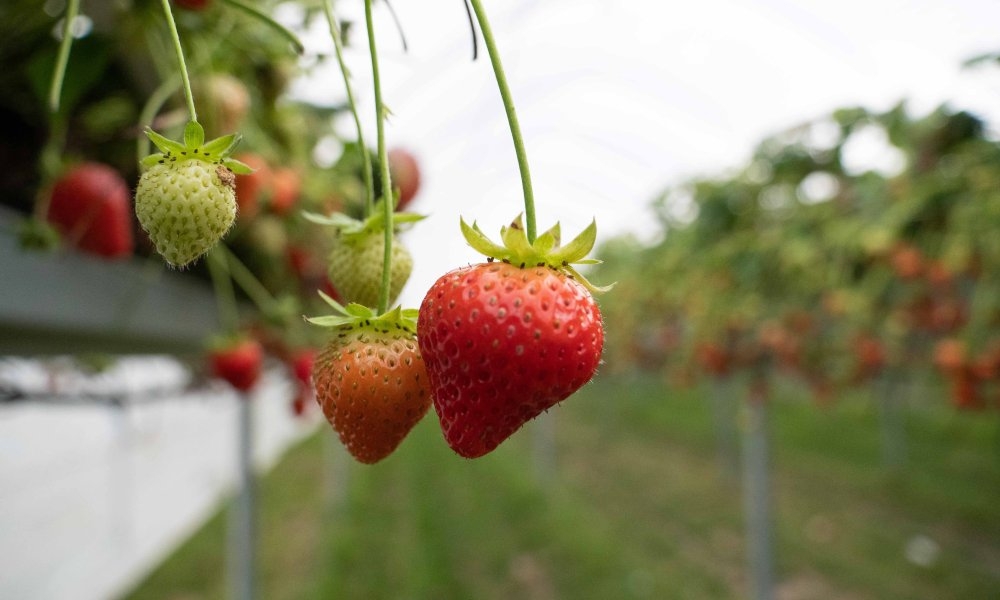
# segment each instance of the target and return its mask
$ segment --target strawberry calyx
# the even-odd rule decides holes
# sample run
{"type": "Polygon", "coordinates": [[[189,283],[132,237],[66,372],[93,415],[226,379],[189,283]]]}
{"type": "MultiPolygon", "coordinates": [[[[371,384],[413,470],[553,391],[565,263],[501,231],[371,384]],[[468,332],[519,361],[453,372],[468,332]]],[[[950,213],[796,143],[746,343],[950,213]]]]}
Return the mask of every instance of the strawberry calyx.
{"type": "Polygon", "coordinates": [[[225,135],[206,142],[203,128],[197,121],[189,121],[184,128],[183,143],[172,140],[146,127],[145,134],[160,151],[143,158],[140,164],[145,168],[169,162],[175,163],[190,160],[198,160],[211,164],[221,164],[236,174],[245,175],[253,173],[255,169],[231,156],[243,137],[237,133],[225,135]]]}
{"type": "MultiPolygon", "coordinates": [[[[302,214],[305,219],[316,224],[335,227],[346,241],[362,239],[372,234],[384,232],[386,227],[386,222],[384,211],[379,208],[381,201],[379,201],[371,215],[364,219],[360,220],[338,212],[328,216],[305,211],[302,214]]],[[[391,218],[391,225],[395,231],[426,218],[426,215],[406,212],[393,212],[391,218]]]]}
{"type": "Polygon", "coordinates": [[[350,303],[344,306],[326,294],[322,290],[318,290],[318,295],[333,309],[336,314],[316,317],[305,317],[306,321],[314,325],[342,329],[351,329],[357,327],[368,327],[386,333],[393,331],[400,331],[416,336],[418,309],[403,309],[400,305],[380,315],[373,309],[357,303],[350,303]]]}
{"type": "Polygon", "coordinates": [[[529,241],[523,223],[523,215],[519,214],[510,225],[501,227],[501,237],[502,245],[494,242],[481,230],[475,222],[470,226],[460,217],[460,223],[463,236],[471,247],[485,256],[489,261],[498,260],[523,268],[528,267],[544,266],[562,273],[576,280],[592,293],[608,292],[614,285],[596,286],[579,273],[573,265],[587,265],[600,264],[601,260],[586,258],[596,242],[596,221],[592,221],[586,228],[565,246],[561,245],[561,231],[559,222],[537,237],[533,242],[529,241]]]}

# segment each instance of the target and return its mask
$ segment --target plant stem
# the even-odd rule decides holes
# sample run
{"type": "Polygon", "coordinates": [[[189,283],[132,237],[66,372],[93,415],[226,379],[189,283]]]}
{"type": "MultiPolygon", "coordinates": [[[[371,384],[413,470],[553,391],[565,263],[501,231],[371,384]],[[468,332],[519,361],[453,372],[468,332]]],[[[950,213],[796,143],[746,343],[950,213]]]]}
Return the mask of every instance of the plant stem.
{"type": "Polygon", "coordinates": [[[207,263],[215,294],[221,325],[226,333],[233,333],[238,329],[239,321],[238,311],[235,294],[226,264],[226,257],[222,254],[224,246],[220,243],[207,254],[207,263]]]}
{"type": "Polygon", "coordinates": [[[269,15],[254,7],[239,0],[222,0],[227,4],[257,19],[274,30],[291,43],[296,53],[300,55],[304,53],[304,46],[295,34],[277,22],[269,15]]]}
{"type": "Polygon", "coordinates": [[[382,194],[383,208],[385,219],[383,265],[382,280],[377,311],[379,315],[383,314],[388,310],[393,229],[392,222],[392,215],[394,208],[384,129],[385,111],[382,99],[380,79],[372,13],[372,0],[365,0],[366,23],[367,27],[373,75],[376,112],[378,152],[381,171],[382,194]]]}
{"type": "Polygon", "coordinates": [[[343,46],[340,31],[340,26],[336,19],[333,11],[332,0],[324,0],[324,9],[335,48],[336,55],[343,77],[350,110],[356,125],[359,150],[363,163],[363,173],[366,191],[366,215],[370,215],[374,209],[374,193],[373,170],[370,156],[364,138],[360,119],[350,80],[350,74],[343,57],[343,46]]]}
{"type": "Polygon", "coordinates": [[[190,80],[178,31],[172,13],[170,5],[170,0],[161,0],[164,13],[167,21],[178,63],[187,105],[191,121],[197,122],[197,115],[190,80]]]}
{"type": "Polygon", "coordinates": [[[469,0],[476,15],[491,62],[504,106],[512,136],[519,167],[524,199],[526,232],[529,242],[534,242],[536,235],[536,225],[534,201],[528,162],[523,140],[512,97],[501,62],[496,44],[484,10],[479,0],[469,0]]]}
{"type": "Polygon", "coordinates": [[[63,36],[60,45],[50,87],[49,103],[50,111],[54,113],[59,111],[61,94],[73,38],[73,25],[79,12],[79,0],[69,0],[64,18],[63,36]]]}
{"type": "MultiPolygon", "coordinates": [[[[180,84],[179,78],[175,75],[160,84],[150,95],[143,107],[139,119],[140,131],[148,127],[152,128],[153,122],[160,109],[175,92],[180,84]]],[[[137,145],[136,149],[137,155],[137,162],[141,162],[149,153],[151,143],[147,135],[136,135],[137,145]]]]}
{"type": "Polygon", "coordinates": [[[268,308],[276,302],[274,298],[253,273],[224,243],[218,243],[219,253],[224,255],[228,272],[232,278],[262,312],[267,312],[268,308]]]}

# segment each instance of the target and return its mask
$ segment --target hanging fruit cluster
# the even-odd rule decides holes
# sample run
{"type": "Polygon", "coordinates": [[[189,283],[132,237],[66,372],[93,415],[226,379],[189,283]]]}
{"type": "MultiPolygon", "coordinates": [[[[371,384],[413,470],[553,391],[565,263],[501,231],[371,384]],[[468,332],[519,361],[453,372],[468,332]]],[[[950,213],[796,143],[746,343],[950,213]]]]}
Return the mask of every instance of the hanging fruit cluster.
{"type": "MultiPolygon", "coordinates": [[[[417,157],[403,147],[389,148],[371,0],[365,0],[365,22],[374,86],[377,139],[373,150],[365,138],[343,51],[342,28],[330,1],[302,6],[302,21],[291,28],[272,19],[269,4],[258,7],[240,1],[138,0],[129,9],[108,7],[81,16],[79,0],[69,0],[58,24],[58,45],[44,35],[53,22],[34,19],[36,38],[17,50],[47,65],[47,112],[29,104],[14,108],[47,121],[47,132],[30,172],[37,175],[37,195],[20,200],[30,214],[21,226],[24,247],[82,251],[110,259],[157,256],[167,267],[212,280],[224,330],[210,342],[207,363],[212,374],[242,392],[253,391],[266,355],[282,359],[298,383],[292,410],[304,412],[304,399],[313,396],[348,450],[361,462],[374,463],[391,454],[433,404],[448,444],[460,455],[473,458],[490,452],[528,421],[571,395],[594,376],[603,351],[604,323],[592,294],[600,291],[577,271],[595,244],[596,223],[563,246],[558,224],[538,236],[526,153],[495,42],[480,0],[468,0],[475,50],[481,30],[507,113],[525,192],[523,214],[501,230],[501,245],[461,220],[461,233],[486,262],[444,275],[428,292],[419,310],[396,305],[416,261],[401,237],[424,217],[408,210],[421,189],[421,170],[417,157]],[[315,19],[325,20],[346,91],[347,106],[331,109],[289,100],[288,82],[303,74],[294,58],[304,50],[295,33],[315,19]],[[344,151],[332,165],[318,165],[312,151],[327,139],[338,139],[344,151]],[[356,139],[342,139],[332,130],[333,115],[347,111],[356,125],[356,139]],[[257,308],[249,319],[238,308],[243,300],[257,308]],[[80,23],[94,24],[93,31],[80,36],[80,23]],[[151,52],[123,46],[125,39],[151,52]]],[[[13,12],[33,15],[24,1],[13,12]]]]}

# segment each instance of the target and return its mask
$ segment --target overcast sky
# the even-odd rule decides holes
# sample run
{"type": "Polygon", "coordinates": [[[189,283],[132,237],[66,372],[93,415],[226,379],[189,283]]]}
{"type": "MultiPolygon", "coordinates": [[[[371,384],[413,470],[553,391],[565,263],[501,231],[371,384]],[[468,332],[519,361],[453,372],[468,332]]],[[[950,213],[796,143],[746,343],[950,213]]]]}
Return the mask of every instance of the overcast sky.
{"type": "MultiPolygon", "coordinates": [[[[883,110],[906,98],[915,113],[923,113],[946,101],[994,120],[1000,108],[1000,68],[961,69],[961,62],[973,55],[1000,50],[1000,3],[991,1],[891,0],[705,0],[697,2],[562,0],[484,0],[511,86],[525,138],[533,178],[540,231],[559,219],[567,238],[596,217],[600,239],[630,230],[647,237],[652,230],[647,205],[658,190],[696,174],[710,174],[741,165],[761,137],[848,104],[883,110]]],[[[462,0],[392,0],[410,46],[406,54],[384,4],[376,4],[375,17],[385,99],[394,115],[386,130],[390,146],[407,146],[421,158],[425,183],[412,208],[431,215],[403,238],[415,256],[416,267],[402,301],[417,306],[427,288],[446,270],[480,260],[459,235],[458,217],[475,220],[491,235],[522,210],[522,196],[516,161],[499,95],[483,46],[479,61],[471,61],[471,41],[462,0]]],[[[356,22],[348,54],[369,142],[374,144],[375,125],[362,2],[341,0],[336,5],[339,18],[356,22]]],[[[340,102],[344,96],[340,75],[332,70],[296,87],[296,95],[321,103],[340,102]]],[[[330,52],[331,46],[323,24],[303,38],[312,52],[330,52]]],[[[353,123],[346,118],[339,129],[353,136],[353,123]]]]}

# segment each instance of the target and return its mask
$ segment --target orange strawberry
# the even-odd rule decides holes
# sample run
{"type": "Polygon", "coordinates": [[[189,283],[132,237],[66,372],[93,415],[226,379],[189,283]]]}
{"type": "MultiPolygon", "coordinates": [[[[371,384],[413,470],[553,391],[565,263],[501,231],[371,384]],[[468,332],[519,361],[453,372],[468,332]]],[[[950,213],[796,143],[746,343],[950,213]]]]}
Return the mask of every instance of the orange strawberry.
{"type": "Polygon", "coordinates": [[[313,380],[317,400],[329,422],[347,449],[360,463],[373,464],[389,456],[427,412],[431,403],[427,374],[417,344],[415,330],[416,311],[397,308],[378,317],[371,309],[355,304],[343,307],[321,292],[324,299],[341,314],[308,319],[314,324],[332,327],[335,334],[316,358],[313,369],[313,380]]]}

